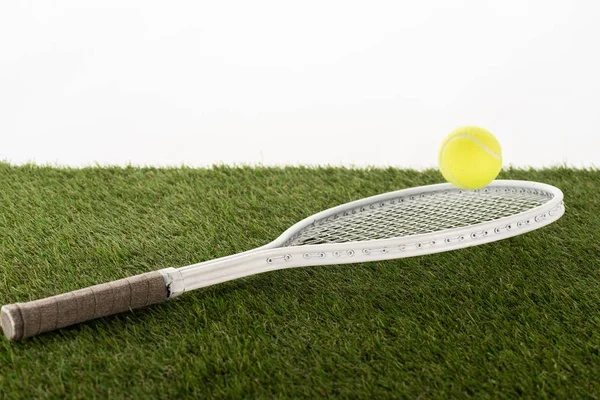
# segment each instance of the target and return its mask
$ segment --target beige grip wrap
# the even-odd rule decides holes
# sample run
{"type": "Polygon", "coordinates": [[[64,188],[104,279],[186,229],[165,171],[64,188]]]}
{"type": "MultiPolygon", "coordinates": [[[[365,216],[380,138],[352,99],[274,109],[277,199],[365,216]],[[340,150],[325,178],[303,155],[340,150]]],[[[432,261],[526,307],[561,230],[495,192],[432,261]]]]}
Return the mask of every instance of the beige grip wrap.
{"type": "Polygon", "coordinates": [[[161,302],[167,299],[167,288],[163,275],[159,272],[152,272],[86,288],[63,294],[25,303],[17,303],[3,306],[1,310],[0,322],[5,335],[10,340],[19,340],[49,331],[101,317],[161,302]]]}

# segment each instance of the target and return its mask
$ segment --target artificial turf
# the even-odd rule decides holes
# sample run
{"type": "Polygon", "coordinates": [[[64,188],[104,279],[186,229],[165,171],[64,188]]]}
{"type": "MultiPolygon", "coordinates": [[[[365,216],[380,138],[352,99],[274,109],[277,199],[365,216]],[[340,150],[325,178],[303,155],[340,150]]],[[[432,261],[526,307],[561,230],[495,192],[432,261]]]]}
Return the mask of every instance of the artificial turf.
{"type": "MultiPolygon", "coordinates": [[[[498,242],[451,252],[384,262],[294,269],[271,272],[195,291],[163,304],[89,322],[18,343],[0,339],[0,398],[107,398],[248,397],[439,398],[475,396],[481,398],[600,397],[600,171],[559,167],[539,170],[505,169],[499,178],[540,181],[559,187],[565,193],[566,214],[558,221],[539,230],[498,242]]],[[[176,168],[95,168],[72,169],[0,163],[0,304],[22,302],[166,267],[177,267],[251,249],[274,239],[291,224],[322,209],[374,194],[443,181],[440,172],[388,169],[214,167],[210,169],[176,168]]]]}

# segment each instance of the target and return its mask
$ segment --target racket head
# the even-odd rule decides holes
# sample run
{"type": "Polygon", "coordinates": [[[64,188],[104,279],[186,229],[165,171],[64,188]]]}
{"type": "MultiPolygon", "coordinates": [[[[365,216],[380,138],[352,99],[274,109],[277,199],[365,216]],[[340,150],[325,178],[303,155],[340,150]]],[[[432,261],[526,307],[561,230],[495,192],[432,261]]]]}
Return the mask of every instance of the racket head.
{"type": "Polygon", "coordinates": [[[512,237],[544,226],[560,218],[564,214],[563,194],[557,187],[537,182],[510,180],[496,180],[484,188],[475,190],[464,190],[447,183],[400,190],[379,195],[344,204],[318,213],[299,222],[287,230],[268,246],[292,249],[296,252],[319,253],[324,260],[330,252],[339,263],[348,262],[340,259],[341,255],[366,256],[371,260],[378,259],[398,258],[462,248],[512,237]]]}

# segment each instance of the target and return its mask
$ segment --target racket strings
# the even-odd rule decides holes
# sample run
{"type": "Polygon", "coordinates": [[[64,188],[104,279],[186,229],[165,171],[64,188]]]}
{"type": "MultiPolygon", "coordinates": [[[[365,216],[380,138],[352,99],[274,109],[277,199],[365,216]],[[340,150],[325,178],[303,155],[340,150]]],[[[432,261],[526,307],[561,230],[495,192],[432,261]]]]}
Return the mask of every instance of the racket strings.
{"type": "Polygon", "coordinates": [[[302,230],[288,240],[286,246],[350,242],[394,238],[423,234],[473,225],[515,215],[546,203],[554,196],[542,191],[505,188],[492,190],[467,191],[455,190],[425,194],[393,199],[364,206],[358,209],[351,209],[318,221],[302,230]]]}

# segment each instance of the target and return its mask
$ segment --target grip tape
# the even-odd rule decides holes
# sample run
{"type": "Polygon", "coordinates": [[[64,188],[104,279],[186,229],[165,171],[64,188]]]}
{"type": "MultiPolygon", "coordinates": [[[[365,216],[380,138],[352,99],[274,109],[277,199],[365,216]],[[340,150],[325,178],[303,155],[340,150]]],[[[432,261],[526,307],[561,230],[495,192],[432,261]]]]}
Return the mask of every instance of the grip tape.
{"type": "Polygon", "coordinates": [[[167,299],[167,288],[164,278],[160,272],[155,271],[58,295],[30,302],[10,304],[2,307],[0,315],[0,324],[8,340],[20,340],[39,334],[86,321],[161,302],[167,299]]]}

